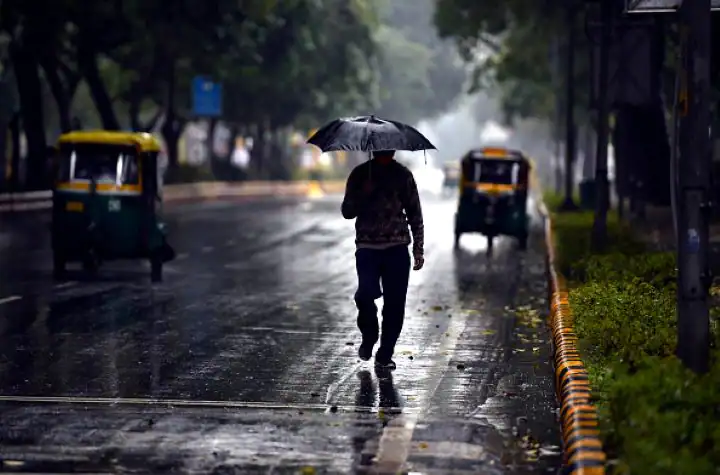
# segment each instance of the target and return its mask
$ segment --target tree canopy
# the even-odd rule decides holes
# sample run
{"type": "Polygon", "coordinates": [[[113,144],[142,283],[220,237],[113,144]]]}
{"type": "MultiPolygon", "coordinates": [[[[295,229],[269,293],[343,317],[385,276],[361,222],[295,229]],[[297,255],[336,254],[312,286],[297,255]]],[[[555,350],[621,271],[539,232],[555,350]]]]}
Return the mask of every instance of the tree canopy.
{"type": "MultiPolygon", "coordinates": [[[[559,2],[545,1],[511,0],[503,2],[485,2],[465,0],[436,0],[435,24],[441,37],[454,39],[464,60],[474,68],[471,90],[490,88],[499,93],[502,107],[507,123],[519,118],[533,118],[552,119],[557,105],[557,91],[564,83],[564,57],[563,53],[567,30],[564,21],[564,10],[559,2]]],[[[589,94],[588,54],[576,54],[576,69],[575,73],[578,109],[585,112],[589,94]]],[[[587,48],[589,42],[583,14],[576,17],[577,42],[581,49],[587,48]]]]}
{"type": "Polygon", "coordinates": [[[439,38],[433,23],[435,9],[434,0],[395,1],[391,0],[376,0],[381,27],[376,30],[375,38],[380,50],[377,65],[380,98],[378,111],[379,115],[392,117],[412,123],[435,116],[452,108],[462,92],[467,76],[466,69],[459,58],[452,42],[439,38]]]}
{"type": "MultiPolygon", "coordinates": [[[[258,134],[294,128],[306,130],[339,115],[374,113],[412,122],[436,115],[451,107],[467,77],[451,43],[441,41],[432,27],[433,0],[398,2],[380,0],[177,0],[170,5],[159,0],[6,0],[0,3],[0,103],[9,105],[8,95],[17,97],[20,108],[8,117],[17,123],[27,138],[29,177],[40,177],[50,138],[84,124],[110,129],[151,130],[160,120],[171,163],[176,164],[178,138],[187,122],[194,119],[191,108],[191,80],[201,75],[223,84],[223,114],[218,118],[238,129],[256,130],[258,134]],[[7,95],[9,84],[16,93],[7,95]]],[[[0,130],[6,130],[8,119],[0,113],[0,130]]]]}

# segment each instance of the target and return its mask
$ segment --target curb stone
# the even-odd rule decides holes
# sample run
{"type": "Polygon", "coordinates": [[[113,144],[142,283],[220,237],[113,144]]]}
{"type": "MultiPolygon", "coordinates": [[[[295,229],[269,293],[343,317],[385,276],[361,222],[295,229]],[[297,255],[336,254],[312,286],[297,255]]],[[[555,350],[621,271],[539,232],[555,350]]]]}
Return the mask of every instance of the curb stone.
{"type": "Polygon", "coordinates": [[[588,373],[581,359],[578,346],[578,338],[574,329],[574,318],[570,307],[566,282],[557,269],[551,216],[545,206],[540,204],[540,213],[544,218],[545,238],[550,299],[550,308],[549,323],[552,335],[552,345],[555,374],[556,396],[560,406],[560,419],[564,449],[563,466],[561,473],[567,475],[605,475],[606,456],[601,443],[597,410],[591,399],[591,388],[588,373]]]}
{"type": "MultiPolygon", "coordinates": [[[[177,203],[210,200],[217,200],[237,198],[256,198],[286,196],[297,196],[320,197],[326,194],[344,193],[345,182],[332,180],[320,182],[312,181],[282,182],[240,182],[236,183],[220,182],[200,182],[185,184],[165,185],[162,192],[165,203],[177,203]]],[[[13,213],[48,209],[52,208],[52,190],[20,193],[0,193],[0,213],[13,213]]]]}

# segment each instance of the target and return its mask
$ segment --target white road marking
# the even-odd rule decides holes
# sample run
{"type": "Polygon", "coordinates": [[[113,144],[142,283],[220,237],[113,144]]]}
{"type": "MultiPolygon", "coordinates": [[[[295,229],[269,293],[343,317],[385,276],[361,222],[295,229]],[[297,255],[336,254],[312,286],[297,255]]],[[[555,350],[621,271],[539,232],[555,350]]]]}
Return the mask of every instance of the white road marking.
{"type": "Polygon", "coordinates": [[[0,305],[9,303],[20,300],[23,298],[20,296],[14,295],[16,296],[11,296],[3,298],[0,298],[0,305]]]}
{"type": "Polygon", "coordinates": [[[212,246],[206,246],[201,249],[201,251],[204,253],[208,253],[214,250],[214,247],[212,246]]]}
{"type": "Polygon", "coordinates": [[[314,330],[303,330],[291,329],[275,327],[246,327],[242,330],[249,331],[255,331],[270,332],[286,334],[291,334],[310,335],[317,336],[321,338],[325,336],[347,336],[347,332],[342,331],[334,332],[322,332],[314,330]]]}
{"type": "MultiPolygon", "coordinates": [[[[364,363],[361,362],[352,367],[348,369],[345,373],[340,379],[329,385],[326,393],[326,397],[325,401],[326,405],[330,405],[333,397],[338,388],[348,379],[352,376],[356,374],[357,371],[364,363]]],[[[330,412],[329,406],[325,411],[330,412]]]]}
{"type": "Polygon", "coordinates": [[[235,244],[237,242],[233,239],[229,239],[231,240],[226,241],[226,245],[231,246],[235,244]]]}
{"type": "MultiPolygon", "coordinates": [[[[310,410],[324,411],[328,408],[326,404],[283,403],[246,401],[188,400],[171,399],[135,398],[88,397],[74,396],[19,396],[0,395],[0,403],[70,404],[109,406],[152,406],[185,407],[191,408],[196,407],[265,409],[310,410]]],[[[350,412],[364,411],[370,413],[378,411],[364,406],[344,405],[339,405],[337,409],[350,412]]]]}
{"type": "Polygon", "coordinates": [[[57,289],[61,289],[73,286],[77,284],[77,282],[73,281],[69,282],[55,285],[56,290],[57,289]]]}
{"type": "Polygon", "coordinates": [[[178,255],[177,253],[175,260],[183,260],[188,258],[189,256],[189,254],[187,253],[179,253],[178,255]]]}
{"type": "Polygon", "coordinates": [[[426,385],[427,389],[418,405],[419,409],[417,412],[409,413],[404,412],[391,420],[384,429],[379,441],[377,453],[373,461],[373,473],[403,473],[407,459],[411,451],[414,430],[420,418],[428,413],[433,396],[436,392],[448,367],[459,338],[465,326],[465,318],[454,318],[447,331],[449,336],[443,339],[439,348],[429,356],[435,360],[429,380],[426,385]]]}

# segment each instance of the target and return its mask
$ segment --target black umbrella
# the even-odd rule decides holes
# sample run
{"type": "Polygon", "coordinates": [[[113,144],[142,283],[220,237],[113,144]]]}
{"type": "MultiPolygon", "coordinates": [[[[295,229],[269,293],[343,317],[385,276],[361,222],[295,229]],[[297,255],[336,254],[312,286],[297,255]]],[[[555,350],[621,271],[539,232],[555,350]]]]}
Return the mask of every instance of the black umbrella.
{"type": "Polygon", "coordinates": [[[406,124],[373,116],[362,116],[333,120],[318,130],[307,142],[320,148],[323,152],[340,151],[364,151],[397,150],[414,151],[436,149],[434,145],[416,129],[406,124]]]}

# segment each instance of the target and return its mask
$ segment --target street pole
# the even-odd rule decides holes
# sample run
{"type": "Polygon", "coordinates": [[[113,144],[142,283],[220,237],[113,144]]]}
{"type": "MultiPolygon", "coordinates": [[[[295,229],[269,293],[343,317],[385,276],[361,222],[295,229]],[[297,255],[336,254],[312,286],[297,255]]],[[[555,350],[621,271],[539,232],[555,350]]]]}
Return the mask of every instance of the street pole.
{"type": "Polygon", "coordinates": [[[576,151],[576,131],[574,115],[575,101],[575,50],[577,39],[575,22],[576,16],[576,9],[573,0],[568,0],[566,4],[566,23],[567,33],[566,56],[566,125],[565,174],[565,198],[560,210],[568,211],[577,210],[578,208],[573,199],[574,189],[574,167],[576,151]]]}
{"type": "Polygon", "coordinates": [[[677,304],[678,330],[677,355],[688,368],[699,373],[708,371],[710,341],[708,291],[711,279],[709,261],[710,170],[711,160],[710,117],[711,0],[687,0],[682,2],[679,11],[683,48],[679,109],[680,120],[679,139],[679,174],[677,262],[678,268],[678,300],[677,304]]]}
{"type": "Polygon", "coordinates": [[[604,250],[607,244],[607,219],[609,200],[609,188],[607,164],[608,159],[610,102],[609,87],[609,67],[614,11],[614,2],[606,0],[601,3],[601,37],[599,70],[598,110],[597,143],[595,169],[595,186],[596,190],[595,209],[591,240],[592,251],[599,252],[604,250]]]}

